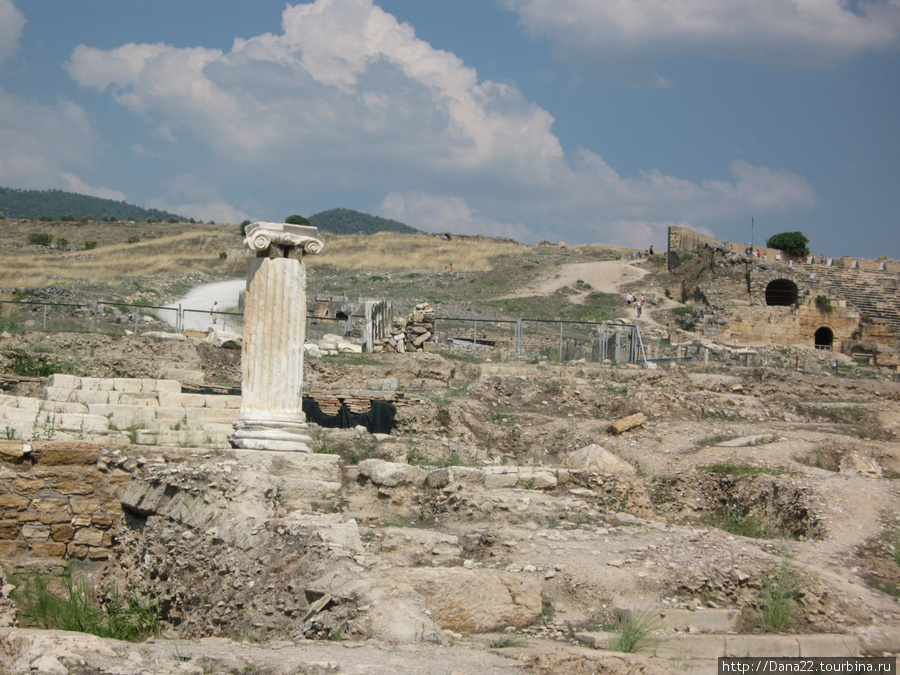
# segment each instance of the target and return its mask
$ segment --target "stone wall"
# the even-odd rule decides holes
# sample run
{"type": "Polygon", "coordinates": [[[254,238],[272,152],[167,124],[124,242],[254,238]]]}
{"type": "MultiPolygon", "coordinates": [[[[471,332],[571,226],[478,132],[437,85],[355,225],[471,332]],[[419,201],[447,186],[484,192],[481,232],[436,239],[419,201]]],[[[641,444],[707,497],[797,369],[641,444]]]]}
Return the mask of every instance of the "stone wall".
{"type": "Polygon", "coordinates": [[[114,541],[111,533],[123,515],[120,499],[132,479],[127,467],[137,462],[97,443],[72,441],[53,441],[26,443],[19,441],[0,441],[0,559],[12,573],[55,570],[64,567],[68,559],[107,560],[110,556],[114,541]]]}

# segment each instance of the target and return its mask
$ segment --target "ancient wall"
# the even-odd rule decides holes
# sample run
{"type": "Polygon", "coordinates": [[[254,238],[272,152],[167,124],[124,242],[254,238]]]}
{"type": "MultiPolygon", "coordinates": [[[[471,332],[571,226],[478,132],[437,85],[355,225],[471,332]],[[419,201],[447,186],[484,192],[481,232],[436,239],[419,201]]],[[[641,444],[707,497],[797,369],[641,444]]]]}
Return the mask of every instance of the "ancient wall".
{"type": "Polygon", "coordinates": [[[676,226],[673,226],[668,228],[668,249],[670,252],[676,250],[693,251],[705,247],[707,244],[713,247],[719,247],[722,242],[717,238],[699,233],[688,228],[676,226]]]}
{"type": "Polygon", "coordinates": [[[815,345],[815,332],[822,327],[830,328],[834,336],[834,346],[838,346],[840,342],[850,340],[858,326],[859,312],[847,306],[845,301],[833,301],[831,312],[823,312],[816,304],[814,297],[807,296],[801,298],[797,306],[765,306],[765,304],[740,308],[729,315],[727,326],[722,329],[722,339],[746,342],[771,342],[788,345],[815,345]]]}
{"type": "Polygon", "coordinates": [[[123,514],[120,499],[132,478],[126,467],[131,460],[96,443],[73,441],[50,441],[27,443],[19,441],[0,441],[0,560],[13,572],[64,567],[68,559],[106,560],[110,557],[113,541],[111,533],[123,514]]]}

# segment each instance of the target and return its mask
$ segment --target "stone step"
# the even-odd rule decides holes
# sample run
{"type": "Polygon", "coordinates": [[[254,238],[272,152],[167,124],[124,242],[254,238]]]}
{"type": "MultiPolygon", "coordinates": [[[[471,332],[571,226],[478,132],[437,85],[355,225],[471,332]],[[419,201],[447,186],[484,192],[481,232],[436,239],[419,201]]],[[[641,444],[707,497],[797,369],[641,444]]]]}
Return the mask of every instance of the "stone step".
{"type": "MultiPolygon", "coordinates": [[[[703,609],[699,610],[677,609],[665,609],[654,613],[653,620],[658,624],[660,629],[669,629],[683,631],[696,630],[706,633],[733,633],[738,630],[741,618],[741,609],[703,609]]],[[[616,607],[614,611],[617,616],[626,617],[631,616],[632,610],[626,607],[616,607]]]]}
{"type": "MultiPolygon", "coordinates": [[[[852,657],[860,655],[860,642],[858,636],[843,634],[809,634],[797,635],[775,634],[738,634],[718,635],[656,634],[647,639],[645,652],[656,656],[673,659],[698,660],[716,659],[722,657],[852,657]]],[[[582,632],[574,634],[577,639],[598,649],[609,649],[610,639],[614,634],[606,632],[582,632]]]]}

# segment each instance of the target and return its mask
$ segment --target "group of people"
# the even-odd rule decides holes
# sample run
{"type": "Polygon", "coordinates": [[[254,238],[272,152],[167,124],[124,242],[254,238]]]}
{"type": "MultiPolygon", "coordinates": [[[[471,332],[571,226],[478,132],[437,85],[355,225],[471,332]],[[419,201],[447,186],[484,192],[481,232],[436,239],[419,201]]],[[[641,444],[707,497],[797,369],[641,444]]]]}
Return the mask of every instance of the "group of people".
{"type": "Polygon", "coordinates": [[[634,307],[637,313],[637,317],[641,317],[643,304],[645,303],[645,299],[643,295],[637,296],[629,292],[626,296],[626,307],[634,307]]]}

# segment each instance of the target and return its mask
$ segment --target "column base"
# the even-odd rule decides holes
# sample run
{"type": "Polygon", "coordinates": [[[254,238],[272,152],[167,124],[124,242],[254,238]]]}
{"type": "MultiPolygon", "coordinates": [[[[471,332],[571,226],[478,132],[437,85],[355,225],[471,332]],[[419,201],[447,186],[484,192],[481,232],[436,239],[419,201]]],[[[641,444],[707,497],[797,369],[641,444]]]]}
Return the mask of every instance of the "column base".
{"type": "Polygon", "coordinates": [[[238,420],[234,424],[235,432],[229,436],[228,440],[233,448],[255,450],[264,450],[290,452],[311,452],[309,445],[312,441],[311,437],[307,435],[308,427],[305,423],[294,423],[288,424],[276,422],[250,422],[238,420]]]}

